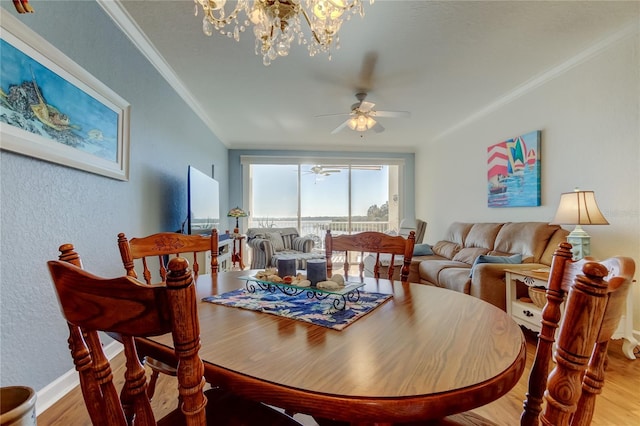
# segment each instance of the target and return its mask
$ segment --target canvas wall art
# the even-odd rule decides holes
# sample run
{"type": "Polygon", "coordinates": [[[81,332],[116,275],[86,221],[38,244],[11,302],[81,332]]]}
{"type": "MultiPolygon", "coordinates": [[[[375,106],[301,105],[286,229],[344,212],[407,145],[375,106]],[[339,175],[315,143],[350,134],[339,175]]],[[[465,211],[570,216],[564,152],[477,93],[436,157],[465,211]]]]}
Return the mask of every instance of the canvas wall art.
{"type": "Polygon", "coordinates": [[[0,33],[0,148],[7,150],[122,180],[128,180],[129,134],[129,104],[106,86],[40,36],[9,14],[3,14],[0,33]]]}
{"type": "Polygon", "coordinates": [[[526,134],[512,138],[488,147],[488,171],[487,194],[489,207],[525,207],[541,205],[540,158],[540,145],[541,131],[533,131],[526,134]]]}

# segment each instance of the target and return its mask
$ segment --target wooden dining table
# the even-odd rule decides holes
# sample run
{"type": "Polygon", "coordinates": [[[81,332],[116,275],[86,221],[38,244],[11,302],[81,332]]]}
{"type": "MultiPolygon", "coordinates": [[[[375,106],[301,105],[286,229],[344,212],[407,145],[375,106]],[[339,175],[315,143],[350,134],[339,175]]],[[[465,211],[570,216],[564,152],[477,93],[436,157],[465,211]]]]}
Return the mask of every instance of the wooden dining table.
{"type": "MultiPolygon", "coordinates": [[[[384,279],[364,278],[366,284],[360,291],[393,294],[390,299],[340,331],[284,317],[206,302],[201,298],[245,287],[246,281],[238,277],[251,275],[256,271],[233,271],[197,277],[198,310],[201,342],[200,356],[204,362],[206,382],[221,386],[237,394],[294,412],[362,424],[386,424],[438,418],[482,406],[506,394],[519,380],[525,367],[525,339],[519,327],[503,310],[466,294],[422,284],[394,282],[384,279]]],[[[140,353],[175,365],[171,335],[137,339],[140,353]]]]}

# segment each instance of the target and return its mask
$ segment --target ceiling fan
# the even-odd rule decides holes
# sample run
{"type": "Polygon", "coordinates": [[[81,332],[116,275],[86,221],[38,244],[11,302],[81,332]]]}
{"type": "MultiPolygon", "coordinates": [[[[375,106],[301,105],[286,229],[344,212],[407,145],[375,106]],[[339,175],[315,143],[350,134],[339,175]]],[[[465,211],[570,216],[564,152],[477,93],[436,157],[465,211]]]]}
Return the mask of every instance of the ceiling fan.
{"type": "Polygon", "coordinates": [[[341,171],[342,170],[334,169],[326,169],[322,166],[320,165],[316,165],[312,167],[311,167],[308,172],[304,172],[307,174],[313,174],[323,176],[328,176],[333,173],[340,173],[341,171]]]}
{"type": "Polygon", "coordinates": [[[354,131],[363,132],[368,130],[372,130],[377,133],[384,131],[384,127],[376,121],[376,118],[381,117],[393,118],[410,116],[410,112],[406,111],[390,111],[374,110],[375,104],[365,100],[367,93],[360,92],[355,95],[358,101],[352,105],[349,113],[328,114],[320,116],[335,116],[346,115],[350,117],[331,132],[331,134],[335,134],[348,127],[354,131]]]}

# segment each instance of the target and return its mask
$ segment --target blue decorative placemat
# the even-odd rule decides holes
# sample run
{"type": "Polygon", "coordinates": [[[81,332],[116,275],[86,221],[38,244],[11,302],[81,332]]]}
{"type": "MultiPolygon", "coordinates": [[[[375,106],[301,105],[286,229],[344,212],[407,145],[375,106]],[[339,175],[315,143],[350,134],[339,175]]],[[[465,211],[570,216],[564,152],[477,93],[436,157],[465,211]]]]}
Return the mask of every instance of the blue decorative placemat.
{"type": "Polygon", "coordinates": [[[253,293],[243,288],[222,294],[203,298],[203,301],[234,307],[257,311],[310,323],[337,330],[341,330],[368,313],[393,296],[387,294],[360,292],[360,298],[355,302],[348,301],[345,309],[339,310],[334,307],[332,297],[321,300],[307,297],[306,292],[296,296],[288,295],[278,292],[273,293],[259,290],[253,293]]]}

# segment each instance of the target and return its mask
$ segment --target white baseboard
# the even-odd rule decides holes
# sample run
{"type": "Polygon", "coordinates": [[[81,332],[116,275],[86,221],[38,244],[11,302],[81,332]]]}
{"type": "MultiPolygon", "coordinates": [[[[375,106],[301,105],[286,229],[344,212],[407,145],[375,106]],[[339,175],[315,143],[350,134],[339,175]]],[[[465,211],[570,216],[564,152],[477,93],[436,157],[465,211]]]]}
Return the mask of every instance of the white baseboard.
{"type": "MultiPolygon", "coordinates": [[[[79,385],[79,378],[76,369],[72,369],[67,372],[37,392],[36,409],[36,417],[45,411],[72,390],[79,385]]],[[[112,359],[123,350],[123,346],[119,342],[113,341],[104,347],[104,352],[108,359],[112,359]]]]}

